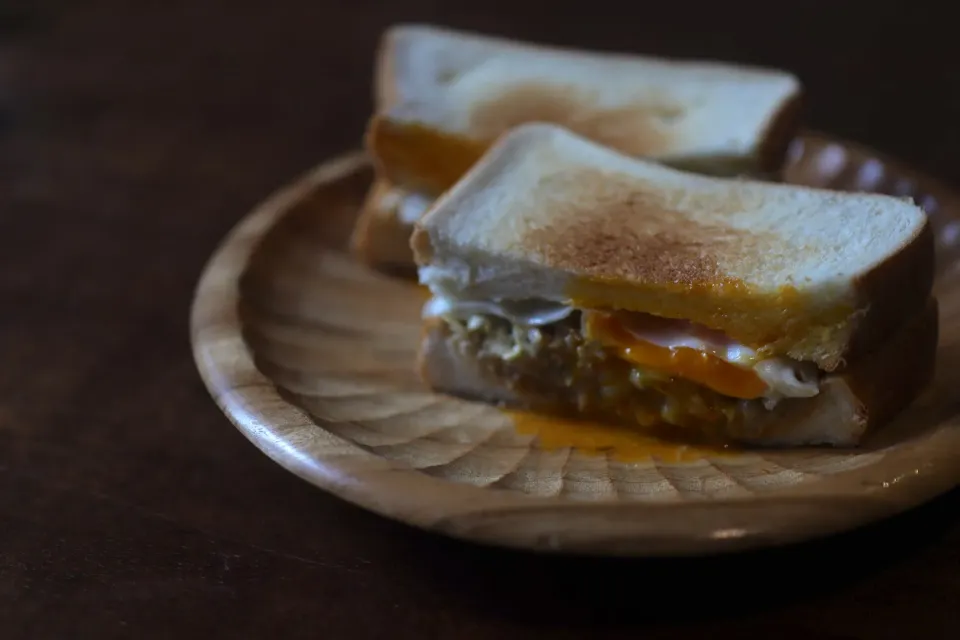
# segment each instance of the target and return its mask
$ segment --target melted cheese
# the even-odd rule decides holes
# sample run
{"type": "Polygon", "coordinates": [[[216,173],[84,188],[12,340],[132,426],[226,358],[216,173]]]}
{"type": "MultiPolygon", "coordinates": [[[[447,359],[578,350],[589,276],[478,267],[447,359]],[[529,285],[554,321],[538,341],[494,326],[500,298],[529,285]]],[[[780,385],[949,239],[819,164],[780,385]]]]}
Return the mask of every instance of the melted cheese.
{"type": "MultiPolygon", "coordinates": [[[[748,400],[763,398],[769,406],[786,397],[812,397],[819,393],[818,371],[815,365],[778,357],[762,358],[757,351],[735,341],[721,332],[688,321],[668,319],[641,313],[582,310],[584,336],[614,350],[620,357],[641,369],[696,382],[726,396],[748,400]]],[[[464,300],[436,294],[423,308],[424,317],[449,316],[466,320],[475,315],[490,315],[500,317],[520,327],[538,327],[561,321],[574,311],[573,307],[559,302],[544,300],[464,300]]]]}

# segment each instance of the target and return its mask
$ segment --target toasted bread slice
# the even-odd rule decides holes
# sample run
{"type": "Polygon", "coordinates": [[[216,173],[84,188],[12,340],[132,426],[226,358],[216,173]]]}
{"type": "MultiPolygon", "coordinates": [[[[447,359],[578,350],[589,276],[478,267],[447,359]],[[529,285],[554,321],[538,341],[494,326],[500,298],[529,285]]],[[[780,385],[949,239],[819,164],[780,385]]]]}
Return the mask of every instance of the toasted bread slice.
{"type": "MultiPolygon", "coordinates": [[[[722,432],[711,431],[711,435],[752,445],[773,446],[829,445],[854,446],[861,443],[863,436],[885,424],[915,400],[933,377],[938,337],[938,312],[936,300],[931,298],[922,309],[905,323],[887,342],[855,363],[843,373],[825,376],[817,397],[785,400],[769,411],[757,402],[740,404],[736,421],[721,425],[722,432]]],[[[434,319],[427,322],[418,362],[421,378],[434,390],[465,398],[514,408],[569,414],[567,399],[575,391],[563,385],[549,389],[540,384],[537,393],[518,392],[517,386],[523,384],[525,375],[537,375],[513,364],[503,371],[468,352],[459,336],[442,320],[434,319]]],[[[608,417],[601,414],[589,416],[594,419],[608,417]]],[[[679,433],[687,434],[682,427],[675,427],[679,433]]],[[[638,424],[623,423],[641,429],[638,424]]]]}
{"type": "Polygon", "coordinates": [[[416,271],[409,242],[415,221],[422,213],[431,202],[415,194],[411,194],[383,179],[378,179],[372,185],[362,206],[350,240],[350,249],[354,255],[373,267],[409,277],[415,276],[416,271]]]}
{"type": "Polygon", "coordinates": [[[422,282],[439,294],[472,300],[536,298],[564,302],[578,308],[621,309],[692,321],[720,331],[762,353],[813,362],[828,372],[871,348],[924,306],[933,285],[934,241],[925,213],[908,199],[703,176],[628,157],[553,125],[529,124],[507,133],[459,183],[439,199],[418,223],[411,240],[422,282]]]}
{"type": "Polygon", "coordinates": [[[552,122],[621,152],[707,173],[734,174],[756,170],[768,171],[779,167],[799,120],[802,85],[792,73],[730,63],[587,51],[535,44],[424,25],[411,24],[391,27],[382,38],[376,72],[376,97],[379,108],[371,123],[367,140],[383,174],[396,183],[437,195],[454,183],[481,155],[492,141],[512,127],[529,122],[552,122]]]}

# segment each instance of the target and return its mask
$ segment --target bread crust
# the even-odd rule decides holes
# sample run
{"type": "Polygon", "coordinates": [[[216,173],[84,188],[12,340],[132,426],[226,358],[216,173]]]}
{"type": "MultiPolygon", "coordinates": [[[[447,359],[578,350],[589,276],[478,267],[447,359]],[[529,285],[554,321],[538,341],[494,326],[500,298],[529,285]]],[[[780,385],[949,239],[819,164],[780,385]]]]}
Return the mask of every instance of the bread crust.
{"type": "Polygon", "coordinates": [[[931,223],[927,218],[921,232],[906,246],[873,269],[854,280],[854,286],[859,300],[858,307],[868,310],[852,331],[850,342],[845,351],[839,358],[827,360],[824,370],[842,370],[845,362],[855,360],[872,351],[896,332],[905,321],[925,306],[932,290],[935,276],[935,237],[931,223]]]}
{"type": "MultiPolygon", "coordinates": [[[[822,383],[820,393],[813,398],[784,400],[771,411],[762,409],[745,414],[742,428],[727,437],[744,444],[763,446],[791,446],[814,445],[855,446],[861,443],[864,435],[883,426],[914,401],[931,380],[934,372],[938,339],[938,306],[935,298],[929,298],[921,312],[914,315],[883,345],[849,366],[845,373],[828,375],[822,383]]],[[[474,359],[464,355],[447,324],[435,319],[426,321],[418,362],[418,371],[424,382],[434,390],[464,398],[519,409],[543,409],[544,398],[520,397],[495,378],[474,359]]]]}
{"type": "Polygon", "coordinates": [[[776,112],[767,126],[760,145],[757,164],[758,173],[776,174],[780,172],[784,165],[789,147],[801,125],[805,109],[805,98],[802,93],[798,93],[783,104],[780,110],[776,112]]]}
{"type": "Polygon", "coordinates": [[[391,196],[395,188],[391,183],[383,179],[378,179],[373,184],[367,194],[352,232],[349,244],[350,251],[357,259],[371,267],[408,279],[414,279],[417,275],[409,240],[413,226],[402,221],[397,211],[397,199],[391,196]]]}

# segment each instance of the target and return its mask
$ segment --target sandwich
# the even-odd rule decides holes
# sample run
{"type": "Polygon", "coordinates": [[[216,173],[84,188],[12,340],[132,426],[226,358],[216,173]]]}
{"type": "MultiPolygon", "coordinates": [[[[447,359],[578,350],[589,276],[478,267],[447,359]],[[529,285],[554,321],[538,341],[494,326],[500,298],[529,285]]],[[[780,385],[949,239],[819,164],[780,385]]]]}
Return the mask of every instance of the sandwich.
{"type": "Polygon", "coordinates": [[[526,124],[507,132],[417,223],[410,242],[420,281],[432,294],[423,309],[424,331],[418,365],[421,378],[435,391],[515,408],[584,418],[688,438],[771,446],[827,445],[852,446],[914,401],[932,377],[938,334],[938,304],[932,293],[935,246],[926,214],[909,199],[703,175],[628,156],[551,124],[526,124]]]}
{"type": "Polygon", "coordinates": [[[759,174],[775,178],[799,122],[801,86],[797,78],[787,72],[725,63],[574,50],[419,25],[402,25],[388,29],[381,42],[375,74],[375,110],[364,140],[376,167],[377,181],[368,197],[352,238],[353,251],[368,264],[398,270],[414,268],[408,242],[413,225],[439,195],[453,185],[501,134],[518,125],[534,121],[556,124],[631,156],[645,157],[688,170],[720,175],[759,174]]]}

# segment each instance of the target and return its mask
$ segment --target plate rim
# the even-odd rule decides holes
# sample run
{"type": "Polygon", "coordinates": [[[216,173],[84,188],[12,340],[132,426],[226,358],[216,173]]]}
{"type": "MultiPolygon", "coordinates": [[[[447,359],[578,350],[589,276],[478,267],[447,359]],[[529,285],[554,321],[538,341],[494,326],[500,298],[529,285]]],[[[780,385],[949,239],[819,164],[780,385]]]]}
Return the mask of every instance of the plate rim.
{"type": "MultiPolygon", "coordinates": [[[[708,555],[790,544],[817,539],[870,524],[914,508],[955,487],[960,479],[942,472],[921,474],[900,486],[889,486],[881,492],[835,495],[778,493],[670,504],[559,501],[555,498],[496,494],[508,492],[457,483],[433,477],[382,458],[324,429],[305,411],[283,397],[266,375],[260,372],[245,341],[239,314],[239,281],[261,238],[304,196],[320,186],[370,166],[365,151],[357,149],[338,154],[285,182],[238,220],[214,248],[194,288],[190,311],[190,337],[194,363],[210,396],[232,424],[265,455],[291,473],[322,490],[373,513],[425,530],[470,542],[522,550],[581,555],[664,557],[708,555]],[[384,491],[384,483],[372,486],[357,481],[325,461],[313,459],[276,434],[294,424],[312,424],[348,456],[360,455],[394,479],[404,473],[403,490],[384,491]],[[611,538],[608,545],[548,533],[509,535],[511,517],[528,529],[537,517],[545,524],[570,516],[572,510],[580,517],[606,519],[613,510],[632,528],[629,536],[611,538]],[[691,536],[688,531],[672,531],[668,525],[675,511],[683,511],[685,517],[709,517],[719,522],[717,511],[726,512],[728,526],[714,526],[691,536]],[[435,493],[435,483],[443,483],[449,516],[437,517],[410,493],[413,487],[435,493]],[[781,516],[762,530],[739,529],[735,524],[756,508],[781,516]],[[818,511],[828,502],[834,516],[810,519],[804,515],[805,501],[816,501],[818,511]],[[504,524],[489,530],[477,521],[494,514],[504,524]],[[265,414],[265,404],[285,414],[284,421],[265,414]],[[728,537],[716,535],[724,530],[741,532],[728,537]]],[[[882,160],[956,208],[960,195],[941,181],[868,146],[807,129],[794,139],[831,143],[882,160]]],[[[944,451],[942,465],[960,459],[960,453],[950,456],[944,451]]]]}

